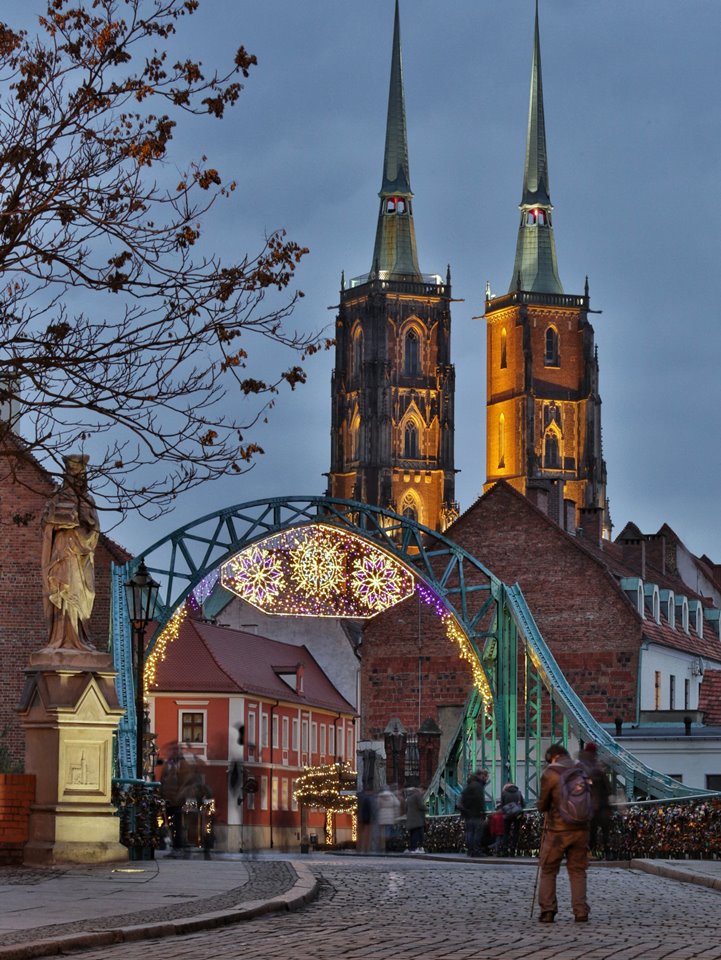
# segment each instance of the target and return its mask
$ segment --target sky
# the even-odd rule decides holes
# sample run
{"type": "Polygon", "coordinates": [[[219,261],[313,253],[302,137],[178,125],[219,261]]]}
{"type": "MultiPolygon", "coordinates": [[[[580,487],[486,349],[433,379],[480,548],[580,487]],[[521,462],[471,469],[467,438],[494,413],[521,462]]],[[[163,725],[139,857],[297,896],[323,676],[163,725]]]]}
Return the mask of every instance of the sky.
{"type": "MultiPolygon", "coordinates": [[[[550,183],[559,271],[566,293],[581,294],[588,274],[600,364],[604,455],[615,535],[630,519],[649,533],[668,523],[692,550],[721,562],[719,324],[721,320],[721,217],[714,214],[721,168],[721,73],[718,54],[721,31],[721,2],[713,0],[540,0],[540,26],[550,183]]],[[[203,151],[224,173],[237,179],[239,189],[214,223],[215,247],[256,251],[265,232],[281,227],[310,250],[297,275],[304,294],[291,323],[301,330],[333,329],[341,272],[353,278],[371,267],[381,177],[393,22],[393,0],[210,0],[193,20],[193,44],[206,63],[228,61],[240,43],[259,58],[237,106],[199,147],[190,133],[178,143],[190,155],[203,151]]],[[[456,369],[456,495],[463,511],[480,495],[485,475],[485,326],[481,316],[486,280],[496,294],[505,292],[511,279],[521,194],[533,29],[533,0],[400,0],[411,181],[421,271],[443,274],[450,263],[453,283],[452,356],[456,369]]],[[[323,494],[330,457],[330,383],[333,355],[327,352],[307,360],[308,384],[280,394],[268,425],[252,436],[267,451],[250,473],[214,483],[181,498],[175,510],[151,524],[128,519],[112,535],[135,554],[182,524],[220,507],[268,496],[323,494]]]]}

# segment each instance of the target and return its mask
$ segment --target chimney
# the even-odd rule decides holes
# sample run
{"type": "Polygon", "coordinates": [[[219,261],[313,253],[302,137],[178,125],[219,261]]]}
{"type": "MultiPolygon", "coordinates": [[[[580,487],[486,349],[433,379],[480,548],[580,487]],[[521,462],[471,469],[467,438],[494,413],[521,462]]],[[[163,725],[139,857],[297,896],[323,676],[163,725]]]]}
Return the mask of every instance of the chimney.
{"type": "Polygon", "coordinates": [[[597,546],[601,545],[602,535],[603,509],[601,507],[593,506],[591,507],[582,507],[579,512],[580,528],[582,536],[591,543],[597,546]]]}
{"type": "Polygon", "coordinates": [[[648,563],[665,575],[667,571],[666,552],[667,546],[665,534],[649,535],[646,540],[646,559],[648,563]]]}
{"type": "Polygon", "coordinates": [[[622,553],[623,562],[645,581],[646,574],[646,544],[645,540],[629,540],[621,542],[623,554],[622,553]]]}

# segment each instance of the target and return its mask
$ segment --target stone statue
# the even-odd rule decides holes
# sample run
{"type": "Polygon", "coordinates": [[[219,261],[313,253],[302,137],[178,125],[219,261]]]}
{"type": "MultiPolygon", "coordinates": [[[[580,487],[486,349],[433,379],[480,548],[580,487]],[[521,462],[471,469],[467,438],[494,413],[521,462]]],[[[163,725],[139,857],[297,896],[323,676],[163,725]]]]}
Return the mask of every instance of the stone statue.
{"type": "Polygon", "coordinates": [[[41,562],[45,611],[49,627],[49,639],[46,649],[95,650],[89,642],[89,621],[95,597],[94,554],[99,535],[99,520],[93,499],[88,492],[86,474],[87,456],[74,454],[64,457],[65,471],[62,486],[47,502],[41,520],[43,535],[41,562]]]}

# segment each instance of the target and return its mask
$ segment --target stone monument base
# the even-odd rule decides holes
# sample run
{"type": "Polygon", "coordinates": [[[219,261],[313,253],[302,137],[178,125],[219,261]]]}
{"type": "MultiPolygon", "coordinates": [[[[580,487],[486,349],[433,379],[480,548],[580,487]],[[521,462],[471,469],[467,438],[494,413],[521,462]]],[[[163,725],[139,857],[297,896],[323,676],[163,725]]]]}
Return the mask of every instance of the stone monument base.
{"type": "Polygon", "coordinates": [[[118,703],[109,655],[93,651],[46,650],[33,654],[18,709],[25,729],[26,745],[25,770],[36,777],[36,799],[30,810],[29,839],[24,849],[24,861],[29,864],[86,863],[128,860],[128,849],[119,842],[120,822],[111,799],[112,777],[113,735],[123,711],[118,703]]]}

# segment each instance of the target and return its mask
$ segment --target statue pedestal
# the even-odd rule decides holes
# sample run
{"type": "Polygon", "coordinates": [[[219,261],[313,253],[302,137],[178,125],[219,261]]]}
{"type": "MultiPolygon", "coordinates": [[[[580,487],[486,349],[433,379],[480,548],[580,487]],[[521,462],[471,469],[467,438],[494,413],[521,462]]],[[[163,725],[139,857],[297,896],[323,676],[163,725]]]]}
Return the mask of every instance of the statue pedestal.
{"type": "Polygon", "coordinates": [[[96,651],[46,648],[31,655],[24,688],[18,708],[25,731],[26,745],[25,772],[36,776],[36,796],[30,812],[29,840],[24,849],[25,864],[86,863],[127,860],[129,850],[119,842],[120,821],[111,802],[112,754],[113,734],[124,711],[118,704],[110,655],[96,651]]]}

